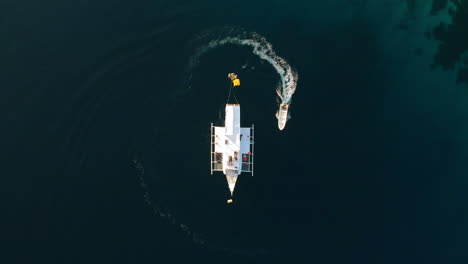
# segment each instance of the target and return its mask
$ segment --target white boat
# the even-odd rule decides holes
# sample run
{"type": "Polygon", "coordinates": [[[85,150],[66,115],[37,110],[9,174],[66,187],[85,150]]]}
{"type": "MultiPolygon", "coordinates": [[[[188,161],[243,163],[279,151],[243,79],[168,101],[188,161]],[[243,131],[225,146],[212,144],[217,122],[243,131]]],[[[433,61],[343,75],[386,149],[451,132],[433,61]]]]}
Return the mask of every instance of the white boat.
{"type": "Polygon", "coordinates": [[[288,112],[289,106],[288,104],[280,104],[280,106],[278,112],[277,111],[276,116],[278,120],[278,126],[280,130],[283,130],[286,124],[288,116],[288,112]]]}
{"type": "Polygon", "coordinates": [[[225,111],[225,126],[223,127],[211,125],[211,174],[216,171],[222,171],[226,177],[231,195],[231,199],[228,200],[228,203],[232,203],[232,197],[237,179],[242,172],[249,173],[253,176],[253,172],[254,162],[253,157],[254,145],[254,126],[250,127],[240,127],[240,104],[226,104],[225,111]]]}

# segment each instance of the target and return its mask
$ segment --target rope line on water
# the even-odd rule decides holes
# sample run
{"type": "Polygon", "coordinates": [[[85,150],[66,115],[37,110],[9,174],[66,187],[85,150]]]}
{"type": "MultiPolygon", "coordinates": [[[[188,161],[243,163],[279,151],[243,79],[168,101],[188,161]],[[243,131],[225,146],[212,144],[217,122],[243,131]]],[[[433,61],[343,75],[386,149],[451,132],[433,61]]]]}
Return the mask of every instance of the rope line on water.
{"type": "Polygon", "coordinates": [[[230,102],[229,101],[231,95],[231,91],[233,86],[232,83],[230,85],[229,92],[227,100],[226,105],[230,102]]]}
{"type": "MultiPolygon", "coordinates": [[[[231,81],[229,91],[226,104],[229,104],[229,100],[231,95],[231,93],[234,87],[232,82],[231,81]]],[[[233,95],[236,103],[239,104],[239,103],[235,95],[235,92],[233,92],[233,95]]]]}

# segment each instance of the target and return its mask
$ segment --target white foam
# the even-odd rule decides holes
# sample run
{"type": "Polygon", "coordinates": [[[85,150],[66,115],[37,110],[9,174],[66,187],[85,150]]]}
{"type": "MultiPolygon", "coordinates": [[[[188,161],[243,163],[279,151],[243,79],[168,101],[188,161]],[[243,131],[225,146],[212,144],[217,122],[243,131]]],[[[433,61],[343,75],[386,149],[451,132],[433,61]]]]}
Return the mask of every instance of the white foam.
{"type": "MultiPolygon", "coordinates": [[[[277,92],[282,104],[291,104],[293,95],[296,89],[298,78],[298,74],[288,63],[285,59],[277,55],[273,49],[272,44],[267,41],[264,37],[256,33],[250,33],[243,31],[240,33],[235,34],[232,36],[225,36],[217,39],[213,39],[207,44],[201,47],[192,58],[190,62],[190,68],[194,67],[203,54],[210,50],[227,44],[232,44],[236,45],[249,46],[253,48],[253,53],[262,59],[270,63],[279,75],[281,79],[281,83],[279,87],[277,87],[277,92]]],[[[233,34],[234,29],[229,32],[233,34]]]]}

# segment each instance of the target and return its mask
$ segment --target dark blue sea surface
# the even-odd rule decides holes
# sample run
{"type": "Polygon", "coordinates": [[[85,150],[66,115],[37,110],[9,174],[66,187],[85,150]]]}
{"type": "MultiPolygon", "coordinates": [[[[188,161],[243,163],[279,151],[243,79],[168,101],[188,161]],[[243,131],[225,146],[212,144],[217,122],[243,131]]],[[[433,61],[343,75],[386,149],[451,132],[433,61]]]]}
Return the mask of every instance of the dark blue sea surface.
{"type": "Polygon", "coordinates": [[[466,263],[468,256],[467,194],[468,174],[468,1],[433,0],[357,1],[55,1],[41,2],[19,0],[0,3],[0,100],[2,168],[2,240],[38,244],[24,247],[1,263],[325,263],[466,263]],[[235,95],[241,106],[242,126],[255,125],[255,172],[254,177],[242,174],[237,182],[233,204],[227,204],[229,190],[223,173],[210,174],[210,122],[222,126],[229,87],[228,72],[237,72],[242,82],[235,95]],[[276,54],[284,58],[298,74],[297,88],[290,107],[291,117],[283,131],[278,130],[275,114],[279,100],[275,90],[281,78],[270,64],[253,53],[251,47],[229,44],[208,50],[190,67],[190,63],[198,50],[212,41],[243,33],[259,33],[272,44],[276,54]]]}

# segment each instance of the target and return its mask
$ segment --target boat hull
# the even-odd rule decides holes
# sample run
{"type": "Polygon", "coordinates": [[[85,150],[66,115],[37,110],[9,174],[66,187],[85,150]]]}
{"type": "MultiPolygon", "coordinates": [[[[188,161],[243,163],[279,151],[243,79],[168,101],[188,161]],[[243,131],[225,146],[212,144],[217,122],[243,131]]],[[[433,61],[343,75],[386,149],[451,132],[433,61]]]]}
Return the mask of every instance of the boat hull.
{"type": "Polygon", "coordinates": [[[288,115],[289,105],[285,104],[280,104],[280,106],[276,116],[278,120],[278,128],[281,130],[283,130],[286,124],[288,115]]]}

